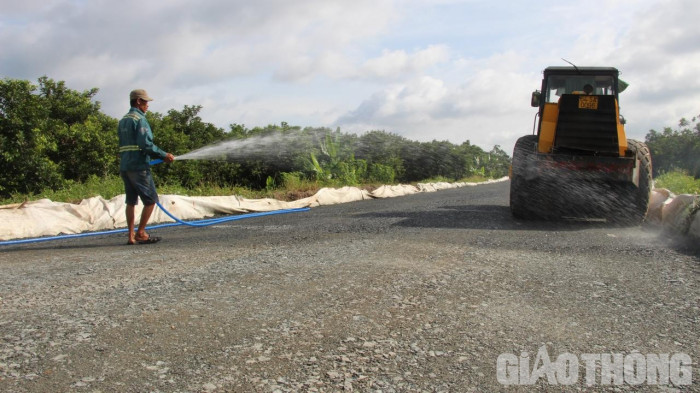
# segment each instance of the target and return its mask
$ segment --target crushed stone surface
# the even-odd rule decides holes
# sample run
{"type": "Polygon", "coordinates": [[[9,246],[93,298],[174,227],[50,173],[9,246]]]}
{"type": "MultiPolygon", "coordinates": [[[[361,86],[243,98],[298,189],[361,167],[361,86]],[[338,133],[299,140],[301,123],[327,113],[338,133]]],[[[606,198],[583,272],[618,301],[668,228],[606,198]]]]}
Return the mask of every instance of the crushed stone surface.
{"type": "Polygon", "coordinates": [[[509,216],[508,182],[400,197],[315,208],[309,212],[237,221],[200,229],[177,227],[153,231],[164,239],[158,244],[126,246],[123,234],[0,248],[0,392],[337,392],[646,391],[699,392],[700,368],[700,255],[696,248],[668,239],[653,228],[616,226],[596,221],[522,222],[509,216]],[[546,377],[529,386],[504,386],[497,380],[496,359],[503,353],[534,355],[544,345],[553,361],[561,353],[685,353],[694,360],[693,385],[661,386],[640,385],[586,386],[582,375],[574,386],[548,385],[546,377]]]}

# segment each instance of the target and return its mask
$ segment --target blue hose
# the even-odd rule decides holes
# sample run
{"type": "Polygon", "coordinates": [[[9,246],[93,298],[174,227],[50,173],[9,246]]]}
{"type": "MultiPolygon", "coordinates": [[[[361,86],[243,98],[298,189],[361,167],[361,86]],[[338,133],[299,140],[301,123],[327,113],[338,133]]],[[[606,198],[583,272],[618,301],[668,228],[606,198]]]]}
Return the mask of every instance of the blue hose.
{"type": "MultiPolygon", "coordinates": [[[[260,212],[229,216],[217,218],[185,222],[174,216],[169,212],[159,203],[158,205],[168,216],[176,221],[176,223],[163,224],[147,227],[148,230],[183,225],[198,227],[203,227],[218,224],[224,222],[271,215],[292,213],[309,211],[311,208],[305,208],[285,209],[266,212],[260,212]]],[[[0,246],[24,244],[66,239],[79,238],[91,236],[107,235],[111,234],[124,233],[128,232],[128,229],[116,229],[114,230],[93,232],[45,237],[4,241],[0,242],[0,246]]]]}
{"type": "MultiPolygon", "coordinates": [[[[187,222],[181,220],[173,215],[168,211],[158,202],[155,202],[163,212],[177,223],[162,224],[146,228],[150,230],[167,227],[183,225],[195,227],[203,227],[213,225],[224,222],[271,215],[310,211],[310,208],[305,208],[285,209],[273,211],[252,213],[239,215],[235,215],[217,218],[200,220],[187,222]]],[[[116,229],[116,230],[93,232],[45,237],[24,239],[5,241],[0,241],[0,246],[24,244],[66,239],[121,233],[126,233],[129,229],[116,229]]],[[[163,159],[156,159],[149,162],[150,166],[162,163],[163,159]]]]}
{"type": "Polygon", "coordinates": [[[207,219],[191,222],[186,222],[181,220],[173,215],[162,206],[160,202],[156,202],[162,211],[172,219],[176,221],[179,225],[183,225],[195,227],[204,227],[218,223],[242,219],[243,218],[254,217],[258,217],[277,214],[300,212],[311,210],[309,208],[301,208],[278,210],[274,211],[253,213],[244,215],[236,215],[211,219],[207,219]]]}

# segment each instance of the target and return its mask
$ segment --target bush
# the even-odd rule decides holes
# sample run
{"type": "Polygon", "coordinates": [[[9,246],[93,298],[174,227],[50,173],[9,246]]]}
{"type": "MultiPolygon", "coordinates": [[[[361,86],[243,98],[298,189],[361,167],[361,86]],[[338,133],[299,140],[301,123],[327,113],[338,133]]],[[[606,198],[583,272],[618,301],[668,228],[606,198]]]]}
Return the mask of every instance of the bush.
{"type": "Polygon", "coordinates": [[[394,170],[391,166],[380,164],[375,163],[371,165],[369,171],[369,176],[368,180],[371,182],[385,184],[394,184],[396,175],[394,170]]]}
{"type": "Polygon", "coordinates": [[[666,188],[676,194],[700,194],[700,179],[696,179],[688,174],[687,172],[680,170],[673,170],[675,171],[666,172],[655,178],[655,188],[666,188]]]}
{"type": "Polygon", "coordinates": [[[284,188],[289,189],[297,189],[302,188],[302,174],[299,172],[284,172],[280,174],[282,179],[281,183],[284,188]]]}

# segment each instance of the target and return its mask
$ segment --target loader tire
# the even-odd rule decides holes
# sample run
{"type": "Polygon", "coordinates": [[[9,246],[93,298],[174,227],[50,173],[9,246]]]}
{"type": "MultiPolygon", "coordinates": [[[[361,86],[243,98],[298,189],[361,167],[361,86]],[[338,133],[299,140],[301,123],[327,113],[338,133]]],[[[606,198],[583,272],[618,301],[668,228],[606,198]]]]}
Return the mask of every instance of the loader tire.
{"type": "Polygon", "coordinates": [[[514,149],[512,163],[512,175],[510,187],[510,207],[512,215],[516,218],[523,219],[534,219],[538,217],[536,205],[539,201],[537,200],[536,181],[532,180],[528,180],[527,172],[531,170],[531,163],[534,158],[537,139],[537,135],[527,135],[517,139],[514,149]]]}
{"type": "Polygon", "coordinates": [[[635,225],[641,224],[645,220],[648,209],[650,197],[652,189],[652,170],[651,155],[649,150],[645,143],[632,139],[628,139],[628,149],[634,152],[639,164],[638,172],[639,176],[638,187],[630,187],[628,194],[623,200],[626,200],[627,205],[623,212],[624,216],[622,221],[628,224],[635,225]]]}

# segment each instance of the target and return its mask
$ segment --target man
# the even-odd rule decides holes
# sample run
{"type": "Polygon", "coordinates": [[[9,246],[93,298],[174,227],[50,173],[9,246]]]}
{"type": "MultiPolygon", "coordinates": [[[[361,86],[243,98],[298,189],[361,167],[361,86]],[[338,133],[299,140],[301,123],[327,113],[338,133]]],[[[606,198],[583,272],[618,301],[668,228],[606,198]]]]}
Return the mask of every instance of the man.
{"type": "Polygon", "coordinates": [[[126,217],[128,228],[128,245],[157,243],[161,238],[149,235],[144,231],[158,199],[158,195],[150,171],[150,159],[160,158],[169,163],[173,162],[175,157],[171,154],[164,151],[154,144],[152,131],[145,115],[148,109],[149,102],[153,100],[144,89],[137,89],[130,92],[130,110],[120,121],[118,126],[120,161],[120,174],[124,182],[126,197],[126,217]],[[137,232],[134,230],[135,224],[135,207],[138,202],[139,197],[144,205],[137,232]]]}

